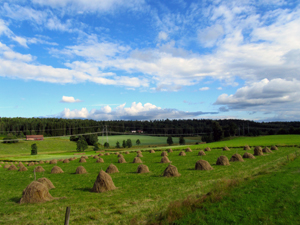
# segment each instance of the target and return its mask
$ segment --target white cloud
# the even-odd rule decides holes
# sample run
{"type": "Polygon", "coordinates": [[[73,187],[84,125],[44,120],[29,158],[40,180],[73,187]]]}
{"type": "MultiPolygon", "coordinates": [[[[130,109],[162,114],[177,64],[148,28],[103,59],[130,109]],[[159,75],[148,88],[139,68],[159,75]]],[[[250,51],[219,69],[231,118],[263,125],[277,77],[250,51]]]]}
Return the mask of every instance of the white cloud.
{"type": "Polygon", "coordinates": [[[201,91],[206,91],[210,89],[209,87],[203,87],[198,89],[201,91]]]}
{"type": "Polygon", "coordinates": [[[78,99],[75,100],[75,98],[71,96],[63,96],[61,101],[59,102],[68,103],[82,102],[82,100],[78,99]]]}
{"type": "Polygon", "coordinates": [[[159,31],[158,38],[159,40],[163,40],[164,41],[168,39],[168,34],[165,32],[161,31],[160,33],[159,31]]]}
{"type": "Polygon", "coordinates": [[[216,24],[210,27],[205,28],[198,31],[198,38],[202,45],[206,47],[213,47],[216,43],[222,36],[224,34],[224,30],[222,26],[220,24],[216,24]]]}

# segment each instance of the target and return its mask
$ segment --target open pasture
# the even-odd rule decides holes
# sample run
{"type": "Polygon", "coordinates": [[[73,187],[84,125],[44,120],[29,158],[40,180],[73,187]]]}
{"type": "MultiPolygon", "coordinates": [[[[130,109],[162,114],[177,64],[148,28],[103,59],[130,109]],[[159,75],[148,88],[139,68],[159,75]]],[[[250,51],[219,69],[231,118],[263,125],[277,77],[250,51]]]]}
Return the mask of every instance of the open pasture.
{"type": "MultiPolygon", "coordinates": [[[[177,168],[181,176],[168,178],[162,176],[163,171],[169,164],[160,164],[161,156],[160,150],[155,153],[143,152],[142,162],[149,167],[150,172],[145,174],[137,174],[136,171],[139,164],[132,164],[132,162],[137,153],[123,154],[127,163],[119,164],[117,155],[113,154],[102,156],[104,163],[96,163],[96,159],[90,157],[86,163],[79,163],[78,159],[65,164],[61,162],[56,163],[65,172],[61,174],[50,174],[51,169],[55,165],[41,164],[46,171],[42,173],[37,173],[37,178],[46,177],[51,180],[56,188],[49,191],[53,197],[67,197],[40,204],[19,204],[23,189],[34,179],[33,172],[34,166],[27,167],[29,171],[19,172],[0,168],[0,224],[63,224],[66,206],[71,206],[70,224],[129,224],[131,220],[140,223],[144,223],[166,209],[169,202],[184,198],[190,195],[199,195],[207,193],[220,179],[242,178],[256,174],[265,169],[275,167],[279,163],[287,159],[287,155],[299,150],[299,147],[280,147],[278,151],[258,156],[254,159],[247,159],[243,162],[230,162],[231,166],[216,166],[218,156],[225,155],[229,159],[233,154],[238,153],[242,155],[246,152],[241,148],[235,148],[225,152],[220,149],[213,149],[204,156],[197,156],[201,146],[192,146],[192,152],[186,152],[186,156],[179,156],[179,151],[168,153],[168,157],[177,168]],[[98,174],[101,169],[105,170],[112,163],[117,166],[120,172],[111,175],[117,190],[101,193],[94,193],[90,192],[98,174]],[[213,169],[208,171],[195,170],[195,163],[200,159],[206,160],[212,165],[213,169]],[[79,165],[84,166],[88,173],[79,175],[74,174],[79,165]]],[[[253,153],[253,149],[247,152],[253,153]]]]}

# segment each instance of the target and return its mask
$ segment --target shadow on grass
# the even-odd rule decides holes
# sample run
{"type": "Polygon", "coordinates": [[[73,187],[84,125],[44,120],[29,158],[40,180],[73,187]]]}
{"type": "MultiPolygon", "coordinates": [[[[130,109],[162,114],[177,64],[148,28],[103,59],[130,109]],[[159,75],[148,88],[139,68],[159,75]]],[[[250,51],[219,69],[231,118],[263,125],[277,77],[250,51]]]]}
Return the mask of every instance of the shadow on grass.
{"type": "Polygon", "coordinates": [[[19,203],[21,198],[19,197],[12,197],[14,198],[10,198],[9,200],[16,203],[19,203]]]}
{"type": "Polygon", "coordinates": [[[86,187],[84,188],[74,188],[74,190],[84,191],[87,192],[91,192],[92,187],[86,187]]]}

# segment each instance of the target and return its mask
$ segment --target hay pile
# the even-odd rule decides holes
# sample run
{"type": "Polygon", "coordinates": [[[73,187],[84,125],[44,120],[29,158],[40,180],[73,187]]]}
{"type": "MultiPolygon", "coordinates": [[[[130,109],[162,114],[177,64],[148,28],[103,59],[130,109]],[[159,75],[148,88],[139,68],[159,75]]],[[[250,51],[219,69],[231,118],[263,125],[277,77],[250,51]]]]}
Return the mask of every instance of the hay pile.
{"type": "Polygon", "coordinates": [[[10,165],[8,169],[9,171],[14,170],[18,170],[18,168],[14,165],[10,165]]]}
{"type": "Polygon", "coordinates": [[[6,164],[2,167],[5,169],[9,168],[11,166],[8,164],[6,164]]]}
{"type": "Polygon", "coordinates": [[[105,153],[105,155],[110,155],[110,153],[105,153]]]}
{"type": "Polygon", "coordinates": [[[69,159],[65,159],[64,158],[63,163],[69,163],[69,159]]]}
{"type": "Polygon", "coordinates": [[[126,159],[125,161],[124,157],[120,157],[118,160],[118,163],[126,163],[126,159]]]}
{"type": "Polygon", "coordinates": [[[36,165],[40,163],[36,162],[34,164],[36,165]]]}
{"type": "Polygon", "coordinates": [[[85,163],[86,161],[86,159],[84,158],[80,158],[79,163],[85,163]]]}
{"type": "Polygon", "coordinates": [[[86,156],[81,156],[81,158],[88,159],[90,157],[86,156]]]}
{"type": "Polygon", "coordinates": [[[119,153],[118,158],[124,158],[124,157],[121,153],[120,155],[119,153]]]}
{"type": "Polygon", "coordinates": [[[186,156],[186,153],[183,151],[182,150],[179,154],[179,156],[186,156]]]}
{"type": "Polygon", "coordinates": [[[113,153],[116,155],[117,155],[121,154],[118,152],[113,153]]]}
{"type": "Polygon", "coordinates": [[[91,192],[101,193],[107,191],[113,190],[116,189],[116,188],[110,175],[105,172],[102,170],[101,170],[98,175],[94,184],[93,189],[92,187],[91,192]]]}
{"type": "Polygon", "coordinates": [[[273,145],[272,147],[271,145],[271,150],[278,150],[277,146],[273,145]]]}
{"type": "Polygon", "coordinates": [[[254,157],[251,153],[245,152],[243,156],[243,158],[246,158],[255,159],[255,155],[254,157]]]}
{"type": "Polygon", "coordinates": [[[263,155],[262,148],[258,146],[257,145],[254,149],[254,154],[255,156],[259,156],[263,155]]]}
{"type": "Polygon", "coordinates": [[[156,152],[152,149],[151,148],[150,153],[154,153],[156,152]]]}
{"type": "Polygon", "coordinates": [[[54,199],[49,192],[47,187],[41,183],[36,181],[34,181],[30,183],[23,192],[23,195],[20,201],[20,204],[25,203],[38,203],[43,202],[50,201],[54,199]]]}
{"type": "Polygon", "coordinates": [[[142,153],[141,150],[138,150],[137,153],[142,153]]]}
{"type": "Polygon", "coordinates": [[[248,146],[250,145],[245,145],[244,148],[244,150],[250,150],[252,149],[248,146]]]}
{"type": "Polygon", "coordinates": [[[52,189],[56,188],[55,187],[52,182],[48,179],[44,177],[43,178],[39,178],[37,181],[41,183],[46,186],[48,190],[52,189]]]}
{"type": "Polygon", "coordinates": [[[239,162],[244,162],[244,161],[241,155],[236,153],[237,154],[232,155],[231,160],[230,158],[230,162],[241,161],[239,162]]]}
{"type": "Polygon", "coordinates": [[[45,163],[50,163],[50,161],[48,160],[46,160],[45,163]]]}
{"type": "Polygon", "coordinates": [[[133,163],[142,163],[142,161],[139,157],[135,157],[133,161],[133,163]]]}
{"type": "Polygon", "coordinates": [[[128,151],[126,151],[125,154],[130,154],[130,152],[128,151]]]}
{"type": "Polygon", "coordinates": [[[185,148],[187,149],[184,151],[188,152],[192,152],[193,151],[189,148],[185,148]]]}
{"type": "Polygon", "coordinates": [[[177,168],[174,166],[170,164],[164,171],[164,172],[163,176],[166,177],[177,177],[181,175],[180,173],[179,175],[177,168]]]}
{"type": "Polygon", "coordinates": [[[210,147],[206,147],[205,150],[206,151],[211,151],[210,147]]]}
{"type": "Polygon", "coordinates": [[[164,151],[161,153],[161,156],[168,156],[168,153],[164,151]]]}
{"type": "Polygon", "coordinates": [[[45,171],[43,167],[42,166],[39,166],[35,167],[34,171],[35,169],[35,172],[44,172],[45,171]]]}
{"type": "Polygon", "coordinates": [[[31,162],[27,165],[30,166],[34,166],[34,164],[35,163],[31,162]]]}
{"type": "Polygon", "coordinates": [[[220,156],[217,160],[216,165],[225,165],[223,166],[227,165],[230,165],[228,158],[225,156],[220,156]]]}
{"type": "Polygon", "coordinates": [[[167,153],[172,153],[174,151],[171,149],[166,150],[169,152],[167,153]]]}
{"type": "Polygon", "coordinates": [[[171,161],[167,158],[169,157],[166,156],[162,157],[160,164],[161,163],[171,163],[171,161]]]}
{"type": "Polygon", "coordinates": [[[98,158],[96,162],[97,163],[104,163],[104,162],[103,158],[98,158]]]}
{"type": "Polygon", "coordinates": [[[56,166],[54,166],[51,171],[51,175],[52,174],[64,173],[64,172],[60,167],[56,166]]]}
{"type": "Polygon", "coordinates": [[[64,159],[60,159],[57,161],[62,162],[64,161],[64,159]]]}
{"type": "Polygon", "coordinates": [[[39,164],[44,164],[44,161],[40,160],[42,161],[39,161],[39,164]]]}
{"type": "Polygon", "coordinates": [[[137,157],[143,157],[143,156],[140,152],[139,154],[138,152],[137,157]]]}
{"type": "Polygon", "coordinates": [[[83,174],[87,173],[86,169],[82,166],[78,166],[76,169],[75,175],[76,174],[83,174]]]}
{"type": "Polygon", "coordinates": [[[263,152],[268,153],[274,153],[267,147],[266,147],[262,149],[263,152]]]}
{"type": "Polygon", "coordinates": [[[145,164],[140,164],[137,169],[137,173],[146,173],[150,172],[148,166],[144,165],[145,164]]]}
{"type": "Polygon", "coordinates": [[[104,155],[101,153],[97,155],[100,157],[104,155]]]}
{"type": "Polygon", "coordinates": [[[21,172],[29,170],[24,166],[21,166],[23,167],[20,167],[18,171],[21,172]]]}
{"type": "Polygon", "coordinates": [[[99,158],[99,156],[95,156],[92,158],[97,159],[99,158]]]}
{"type": "Polygon", "coordinates": [[[52,159],[54,160],[51,160],[49,164],[57,164],[57,160],[56,159],[52,159]]]}
{"type": "Polygon", "coordinates": [[[230,150],[226,145],[224,148],[223,146],[223,151],[230,151],[230,150]]]}
{"type": "Polygon", "coordinates": [[[198,156],[201,156],[206,155],[204,151],[202,149],[200,152],[199,150],[198,156]]]}
{"type": "Polygon", "coordinates": [[[24,167],[24,164],[21,162],[19,162],[18,165],[18,167],[24,167]]]}
{"type": "Polygon", "coordinates": [[[119,172],[118,168],[113,164],[110,164],[108,168],[106,169],[106,173],[112,174],[110,173],[115,173],[119,172]]]}
{"type": "Polygon", "coordinates": [[[195,166],[195,170],[213,170],[213,168],[211,166],[208,161],[202,160],[200,160],[196,162],[195,166]]]}

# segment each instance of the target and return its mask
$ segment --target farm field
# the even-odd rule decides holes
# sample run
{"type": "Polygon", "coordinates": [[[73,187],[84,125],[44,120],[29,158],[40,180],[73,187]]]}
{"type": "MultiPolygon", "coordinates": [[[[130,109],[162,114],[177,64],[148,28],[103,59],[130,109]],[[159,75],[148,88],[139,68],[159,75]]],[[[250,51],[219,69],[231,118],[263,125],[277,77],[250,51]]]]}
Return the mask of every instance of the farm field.
{"type": "MultiPolygon", "coordinates": [[[[28,171],[20,172],[0,168],[0,224],[63,224],[66,206],[71,206],[70,224],[113,224],[146,223],[163,212],[171,201],[183,199],[189,196],[201,195],[209,192],[221,179],[243,178],[255,175],[267,169],[276,169],[277,165],[285,161],[288,155],[299,151],[299,147],[280,147],[278,151],[259,156],[254,159],[247,159],[243,162],[232,162],[230,166],[216,166],[216,160],[222,154],[229,158],[237,152],[242,155],[245,151],[241,148],[235,148],[230,151],[225,151],[215,148],[205,156],[197,156],[199,149],[203,149],[202,145],[191,146],[194,152],[187,152],[187,156],[179,156],[179,150],[169,154],[169,158],[173,165],[177,167],[181,176],[172,178],[161,177],[168,164],[159,163],[161,159],[160,150],[155,153],[143,152],[143,163],[149,167],[150,173],[137,175],[136,171],[139,164],[132,164],[133,158],[137,155],[133,152],[124,156],[127,162],[123,164],[117,163],[118,157],[114,154],[107,156],[102,156],[104,163],[96,163],[96,159],[89,158],[86,163],[79,163],[78,159],[67,164],[60,162],[56,163],[65,171],[61,174],[50,174],[53,165],[47,164],[42,165],[46,171],[42,173],[37,173],[37,178],[46,177],[51,180],[56,188],[49,191],[51,195],[60,199],[41,204],[19,204],[23,189],[33,180],[33,170],[35,166],[28,167],[28,171]],[[94,193],[90,192],[98,174],[101,169],[105,170],[112,163],[117,166],[120,172],[111,175],[117,189],[103,193],[94,193]],[[210,171],[199,171],[194,170],[195,163],[201,158],[208,161],[214,169],[210,171]],[[83,165],[89,173],[75,176],[74,172],[79,165],[83,165]]],[[[285,140],[278,138],[280,143],[297,144],[298,138],[285,136],[285,140]],[[294,142],[286,142],[292,139],[294,142]]],[[[260,143],[260,139],[252,138],[253,143],[260,143]]],[[[244,145],[234,139],[229,141],[244,145]]],[[[249,139],[247,144],[253,146],[249,139]]],[[[247,152],[253,153],[253,149],[247,152]]],[[[180,149],[186,148],[182,145],[180,149]]]]}

